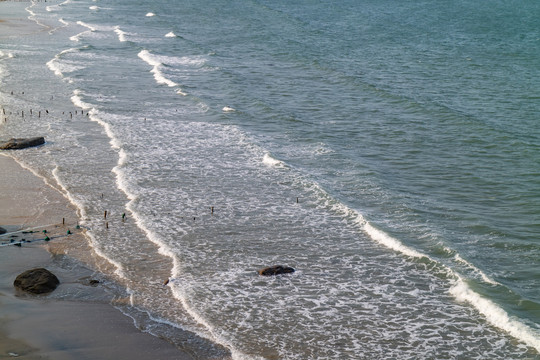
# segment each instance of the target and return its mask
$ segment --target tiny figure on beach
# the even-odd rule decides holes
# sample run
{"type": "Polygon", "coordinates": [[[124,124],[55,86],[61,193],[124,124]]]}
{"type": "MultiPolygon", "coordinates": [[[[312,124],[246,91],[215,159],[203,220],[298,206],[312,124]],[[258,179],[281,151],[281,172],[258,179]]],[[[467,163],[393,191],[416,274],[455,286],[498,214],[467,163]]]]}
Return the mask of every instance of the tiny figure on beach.
{"type": "Polygon", "coordinates": [[[125,217],[126,215],[124,212],[122,215],[122,221],[125,221],[125,217]]]}

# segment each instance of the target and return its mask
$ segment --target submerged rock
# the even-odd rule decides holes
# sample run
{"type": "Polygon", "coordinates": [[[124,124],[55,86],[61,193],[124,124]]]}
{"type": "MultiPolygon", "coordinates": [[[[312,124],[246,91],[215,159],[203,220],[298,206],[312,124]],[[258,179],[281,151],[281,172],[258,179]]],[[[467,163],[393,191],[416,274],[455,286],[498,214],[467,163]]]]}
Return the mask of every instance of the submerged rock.
{"type": "Polygon", "coordinates": [[[277,266],[273,266],[262,269],[258,271],[259,275],[266,276],[280,275],[281,274],[291,273],[295,272],[295,269],[291,267],[287,267],[280,265],[275,265],[277,266]]]}
{"type": "Polygon", "coordinates": [[[18,275],[14,282],[14,286],[19,289],[35,294],[41,294],[50,292],[56,289],[60,282],[56,276],[52,273],[46,269],[42,268],[35,268],[37,269],[28,270],[18,275]]]}
{"type": "Polygon", "coordinates": [[[5,150],[9,150],[22,149],[41,145],[45,143],[44,137],[34,137],[32,138],[13,138],[7,141],[0,142],[0,149],[5,150]]]}

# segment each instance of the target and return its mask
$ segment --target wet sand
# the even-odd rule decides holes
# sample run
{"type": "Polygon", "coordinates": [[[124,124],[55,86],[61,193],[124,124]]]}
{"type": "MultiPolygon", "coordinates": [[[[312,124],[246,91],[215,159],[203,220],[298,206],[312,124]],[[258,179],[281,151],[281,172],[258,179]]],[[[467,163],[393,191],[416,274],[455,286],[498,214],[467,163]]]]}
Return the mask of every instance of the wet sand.
{"type": "Polygon", "coordinates": [[[39,25],[35,22],[31,21],[30,22],[26,16],[21,16],[21,9],[31,5],[30,1],[19,2],[0,0],[1,7],[0,12],[0,38],[15,37],[26,36],[49,29],[48,27],[39,25]]]}
{"type": "Polygon", "coordinates": [[[191,359],[192,357],[166,341],[141,331],[134,326],[133,321],[111,305],[111,296],[106,290],[106,283],[99,274],[69,256],[69,250],[83,251],[87,245],[82,229],[76,229],[77,219],[74,207],[57,191],[45,184],[43,180],[22,167],[12,159],[0,154],[0,226],[7,230],[6,234],[0,235],[0,358],[39,359],[191,359]],[[50,294],[35,296],[18,292],[13,286],[13,281],[20,272],[37,267],[44,267],[56,274],[62,284],[50,294]],[[93,279],[99,279],[98,285],[89,283],[93,279]],[[52,240],[43,241],[46,235],[52,240]],[[21,231],[32,229],[32,233],[21,231]],[[68,228],[72,234],[67,235],[68,228]]]}

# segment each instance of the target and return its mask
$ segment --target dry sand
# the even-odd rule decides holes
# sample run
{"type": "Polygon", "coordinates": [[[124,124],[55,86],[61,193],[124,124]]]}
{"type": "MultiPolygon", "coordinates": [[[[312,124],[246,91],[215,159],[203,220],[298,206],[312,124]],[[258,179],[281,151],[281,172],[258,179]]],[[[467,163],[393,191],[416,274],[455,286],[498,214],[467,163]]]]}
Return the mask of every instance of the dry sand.
{"type": "Polygon", "coordinates": [[[132,320],[110,305],[110,296],[101,284],[92,287],[88,280],[100,275],[58,250],[74,248],[85,249],[86,240],[82,231],[75,228],[77,221],[75,210],[61,194],[45,184],[43,180],[22,167],[12,159],[0,154],[0,226],[8,230],[8,234],[0,235],[0,318],[0,358],[41,359],[191,359],[192,357],[164,340],[142,332],[135,327],[132,320]],[[13,281],[20,272],[37,267],[45,267],[57,275],[61,283],[55,291],[42,297],[18,293],[13,286],[13,281]],[[19,231],[32,228],[37,232],[24,234],[19,231]],[[52,239],[48,242],[41,241],[46,235],[52,239]],[[20,247],[6,244],[11,244],[22,242],[20,247]],[[69,228],[73,235],[66,235],[69,228]]]}

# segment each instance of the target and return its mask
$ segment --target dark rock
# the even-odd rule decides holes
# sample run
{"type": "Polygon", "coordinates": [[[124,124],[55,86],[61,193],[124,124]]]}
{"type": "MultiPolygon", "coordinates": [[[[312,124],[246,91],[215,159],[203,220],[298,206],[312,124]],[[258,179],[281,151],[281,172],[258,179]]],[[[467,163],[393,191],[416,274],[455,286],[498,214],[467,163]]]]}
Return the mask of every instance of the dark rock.
{"type": "Polygon", "coordinates": [[[45,143],[44,137],[34,137],[32,138],[18,138],[20,139],[13,138],[8,141],[0,142],[0,150],[7,150],[22,149],[41,145],[45,143]]]}
{"type": "Polygon", "coordinates": [[[295,269],[291,267],[286,267],[281,265],[277,265],[275,266],[269,267],[259,270],[259,275],[266,276],[270,276],[284,274],[291,273],[295,272],[295,269]]]}
{"type": "Polygon", "coordinates": [[[4,234],[8,231],[7,230],[1,227],[0,228],[0,234],[4,234]]]}
{"type": "Polygon", "coordinates": [[[100,284],[100,281],[95,279],[91,279],[90,281],[89,279],[89,285],[94,286],[98,286],[96,285],[100,284]]]}
{"type": "Polygon", "coordinates": [[[58,285],[60,283],[57,277],[49,271],[43,268],[38,268],[23,272],[22,274],[18,275],[14,282],[14,286],[19,289],[35,294],[39,294],[46,293],[53,291],[58,285]]]}

